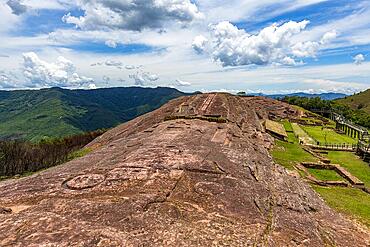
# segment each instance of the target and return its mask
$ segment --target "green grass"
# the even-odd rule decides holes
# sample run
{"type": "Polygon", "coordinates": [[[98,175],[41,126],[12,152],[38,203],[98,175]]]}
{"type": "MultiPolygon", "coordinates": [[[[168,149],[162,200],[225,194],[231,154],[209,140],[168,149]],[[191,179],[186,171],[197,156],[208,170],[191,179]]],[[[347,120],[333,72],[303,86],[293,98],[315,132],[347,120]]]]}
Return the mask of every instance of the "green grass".
{"type": "Polygon", "coordinates": [[[323,121],[318,119],[312,118],[305,118],[303,117],[299,119],[306,121],[305,122],[307,123],[305,124],[310,124],[323,125],[323,121]]]}
{"type": "Polygon", "coordinates": [[[348,215],[357,219],[362,222],[370,228],[370,195],[363,191],[358,189],[353,188],[335,187],[324,187],[312,185],[316,192],[318,192],[328,204],[328,205],[337,210],[348,215]]]}
{"type": "Polygon", "coordinates": [[[365,186],[370,188],[370,168],[368,164],[359,158],[356,154],[349,152],[329,151],[327,156],[331,161],[331,162],[335,164],[339,164],[346,169],[353,175],[360,179],[361,181],[365,183],[365,186]]]}
{"type": "Polygon", "coordinates": [[[301,126],[295,123],[291,125],[293,126],[292,127],[296,136],[301,137],[299,138],[303,139],[304,143],[307,143],[314,144],[314,140],[301,128],[301,126]]]}
{"type": "Polygon", "coordinates": [[[294,134],[292,125],[289,121],[285,120],[284,119],[282,123],[287,133],[288,137],[288,142],[293,143],[298,143],[298,139],[296,138],[294,134]]]}
{"type": "Polygon", "coordinates": [[[357,140],[350,137],[346,135],[336,133],[333,129],[323,128],[320,126],[302,126],[302,127],[308,134],[309,135],[316,140],[322,143],[344,143],[353,144],[357,143],[357,140]]]}
{"type": "Polygon", "coordinates": [[[283,141],[277,140],[275,142],[275,146],[271,153],[273,157],[275,162],[291,170],[294,169],[294,164],[302,162],[314,162],[318,160],[310,154],[303,150],[301,146],[298,144],[296,139],[293,133],[288,133],[288,138],[289,140],[293,140],[296,142],[292,143],[288,143],[283,141]]]}
{"type": "Polygon", "coordinates": [[[70,161],[74,159],[82,157],[90,153],[93,150],[90,148],[84,148],[73,152],[68,155],[68,161],[70,161]]]}
{"type": "Polygon", "coordinates": [[[333,170],[319,169],[312,168],[308,168],[309,173],[313,175],[316,178],[323,181],[344,181],[344,178],[340,176],[337,172],[333,170]]]}
{"type": "Polygon", "coordinates": [[[282,123],[284,127],[287,132],[292,132],[293,130],[291,123],[287,120],[283,120],[282,123]]]}
{"type": "MultiPolygon", "coordinates": [[[[360,189],[354,188],[332,187],[323,187],[315,185],[312,185],[316,192],[318,192],[327,203],[331,207],[360,221],[370,227],[370,195],[360,189]]],[[[289,169],[293,169],[293,165],[299,162],[316,162],[317,159],[302,149],[293,133],[288,133],[289,142],[290,141],[294,143],[288,143],[276,139],[275,146],[271,153],[275,162],[289,169]]],[[[347,152],[329,151],[327,157],[334,163],[340,164],[355,176],[362,180],[366,186],[370,186],[370,167],[353,153],[347,152]]],[[[334,171],[328,170],[312,169],[308,169],[311,174],[317,178],[324,181],[335,181],[344,180],[341,176],[334,171]]],[[[284,126],[288,131],[291,126],[288,122],[283,122],[284,126]]],[[[301,176],[305,175],[300,172],[301,176]]]]}
{"type": "MultiPolygon", "coordinates": [[[[310,154],[303,150],[301,146],[298,144],[298,140],[293,133],[287,131],[288,137],[288,142],[283,141],[279,140],[275,140],[275,146],[271,153],[275,162],[287,168],[288,169],[293,170],[296,163],[305,162],[314,162],[318,160],[310,154]]],[[[291,123],[285,120],[283,123],[285,130],[293,130],[291,123]]]]}

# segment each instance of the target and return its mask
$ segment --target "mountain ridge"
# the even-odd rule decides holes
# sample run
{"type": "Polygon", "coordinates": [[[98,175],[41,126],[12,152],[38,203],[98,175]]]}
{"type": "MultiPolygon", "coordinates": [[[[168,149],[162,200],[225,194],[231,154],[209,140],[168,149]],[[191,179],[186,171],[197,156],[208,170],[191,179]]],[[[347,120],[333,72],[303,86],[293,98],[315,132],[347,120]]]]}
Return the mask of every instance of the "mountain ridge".
{"type": "Polygon", "coordinates": [[[367,89],[367,90],[360,92],[350,96],[346,97],[345,98],[336,100],[336,102],[349,106],[351,109],[356,110],[361,110],[367,113],[368,114],[370,114],[370,89],[367,89]]]}
{"type": "Polygon", "coordinates": [[[290,97],[293,96],[304,97],[313,98],[318,97],[324,100],[333,100],[343,98],[348,96],[348,95],[341,93],[335,93],[331,92],[325,93],[314,93],[296,92],[298,93],[279,94],[266,94],[260,93],[252,94],[250,95],[259,96],[263,96],[275,99],[282,98],[286,96],[290,97]]]}
{"type": "Polygon", "coordinates": [[[126,88],[119,87],[115,88],[105,88],[90,90],[77,89],[73,90],[58,88],[53,88],[37,90],[0,91],[0,139],[23,139],[35,141],[48,137],[61,137],[104,128],[111,128],[123,122],[128,121],[144,113],[154,110],[170,100],[177,97],[188,95],[175,89],[162,87],[154,88],[128,87],[126,88]]]}

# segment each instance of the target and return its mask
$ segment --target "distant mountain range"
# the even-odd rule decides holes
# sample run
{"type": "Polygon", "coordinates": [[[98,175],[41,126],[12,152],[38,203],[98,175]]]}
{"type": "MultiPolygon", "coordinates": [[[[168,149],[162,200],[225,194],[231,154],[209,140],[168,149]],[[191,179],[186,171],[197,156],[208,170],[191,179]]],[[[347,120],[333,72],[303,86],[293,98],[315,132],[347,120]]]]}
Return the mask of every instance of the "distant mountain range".
{"type": "MultiPolygon", "coordinates": [[[[57,88],[53,88],[37,90],[0,91],[0,139],[21,139],[37,141],[46,137],[60,137],[103,128],[110,128],[158,108],[172,99],[182,96],[189,95],[172,88],[161,87],[155,88],[128,87],[126,88],[106,88],[90,90],[72,90],[57,88]]],[[[315,97],[330,100],[346,97],[348,95],[336,93],[309,94],[305,93],[294,93],[292,94],[277,94],[273,95],[255,94],[276,99],[286,96],[315,97]]]]}
{"type": "Polygon", "coordinates": [[[286,96],[291,96],[306,97],[311,98],[318,97],[324,100],[332,100],[346,97],[348,95],[340,93],[326,93],[316,94],[312,94],[301,92],[296,92],[298,93],[282,94],[260,94],[262,93],[251,94],[249,95],[262,96],[263,96],[275,99],[282,98],[286,96]]]}
{"type": "Polygon", "coordinates": [[[24,139],[33,141],[37,141],[45,137],[60,137],[103,128],[109,128],[132,119],[140,115],[151,111],[161,106],[170,100],[187,94],[172,88],[163,88],[165,87],[151,88],[129,87],[127,88],[107,88],[91,90],[70,90],[58,88],[35,90],[0,91],[0,139],[24,139]]]}

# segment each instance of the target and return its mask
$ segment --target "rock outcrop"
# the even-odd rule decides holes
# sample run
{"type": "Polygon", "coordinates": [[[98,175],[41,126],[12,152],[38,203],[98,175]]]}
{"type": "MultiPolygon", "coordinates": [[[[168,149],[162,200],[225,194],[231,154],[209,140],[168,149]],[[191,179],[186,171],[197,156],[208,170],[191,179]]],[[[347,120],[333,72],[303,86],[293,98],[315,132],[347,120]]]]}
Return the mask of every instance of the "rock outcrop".
{"type": "Polygon", "coordinates": [[[159,109],[109,131],[88,145],[93,151],[86,156],[28,177],[0,183],[0,207],[7,210],[0,214],[0,246],[369,246],[369,231],[329,208],[321,198],[302,180],[289,174],[285,169],[274,163],[267,150],[273,145],[273,138],[265,133],[261,122],[265,119],[281,118],[298,114],[293,108],[283,103],[259,97],[238,97],[225,94],[203,94],[174,100],[159,109]]]}

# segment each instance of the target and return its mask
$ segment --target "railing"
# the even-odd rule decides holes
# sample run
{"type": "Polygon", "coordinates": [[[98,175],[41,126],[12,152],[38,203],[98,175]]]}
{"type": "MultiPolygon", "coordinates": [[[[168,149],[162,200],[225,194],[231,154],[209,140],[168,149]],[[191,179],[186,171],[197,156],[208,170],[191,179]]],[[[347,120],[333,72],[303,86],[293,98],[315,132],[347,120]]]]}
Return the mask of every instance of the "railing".
{"type": "Polygon", "coordinates": [[[333,150],[341,150],[356,151],[358,147],[358,144],[340,143],[326,143],[318,142],[315,144],[309,146],[312,146],[314,148],[319,148],[333,150]]]}
{"type": "Polygon", "coordinates": [[[370,153],[370,144],[368,143],[362,142],[364,141],[359,141],[358,145],[358,149],[362,151],[362,152],[369,153],[370,153]]]}

